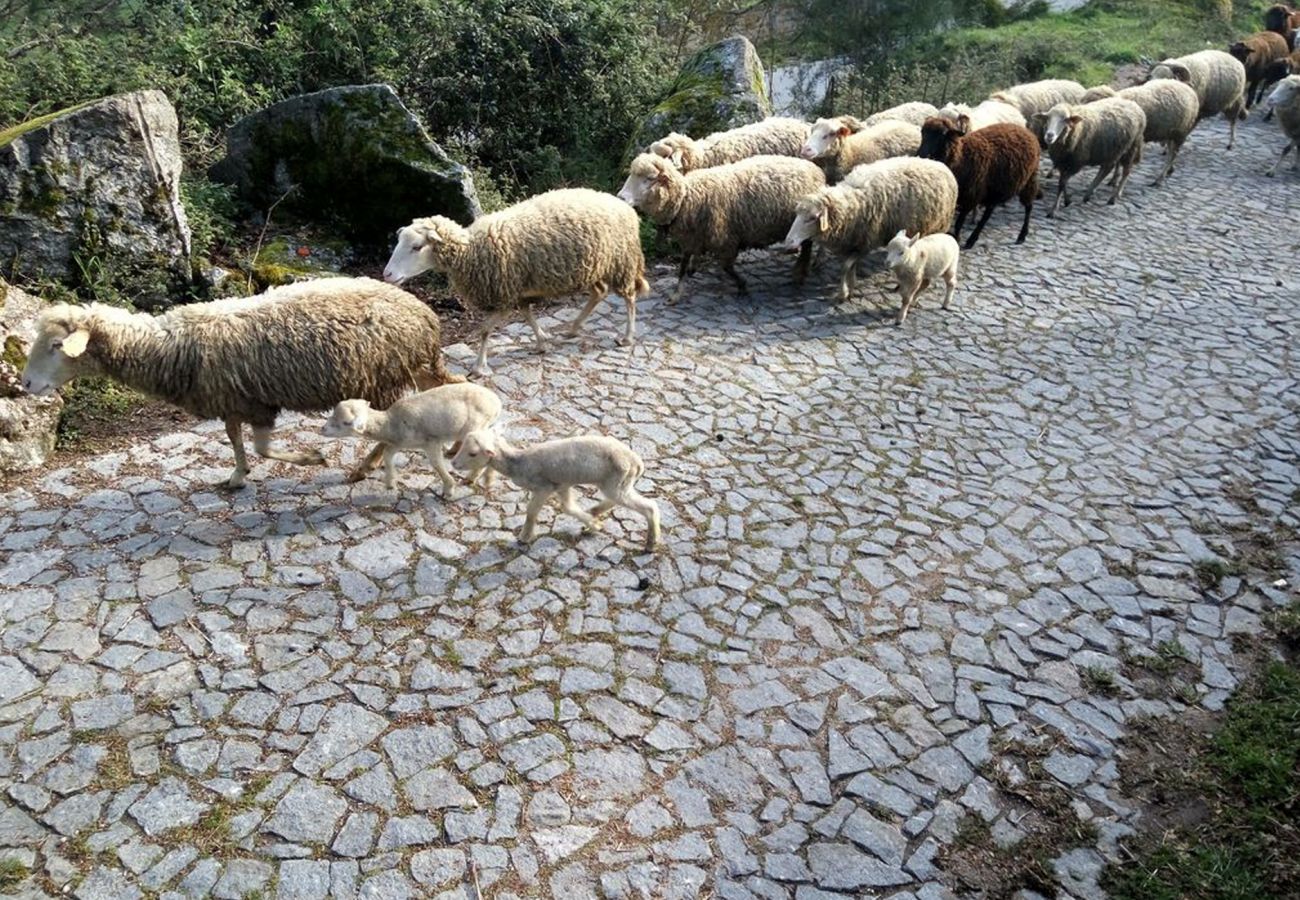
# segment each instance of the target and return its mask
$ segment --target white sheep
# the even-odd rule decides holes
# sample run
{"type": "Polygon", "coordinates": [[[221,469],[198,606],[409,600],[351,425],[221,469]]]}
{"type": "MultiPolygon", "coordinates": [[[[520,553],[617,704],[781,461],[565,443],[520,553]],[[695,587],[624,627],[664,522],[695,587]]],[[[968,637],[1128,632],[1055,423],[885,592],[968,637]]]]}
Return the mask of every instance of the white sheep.
{"type": "Polygon", "coordinates": [[[960,250],[957,242],[950,234],[912,235],[901,229],[887,246],[886,264],[891,268],[898,280],[898,289],[902,302],[896,322],[901,326],[917,296],[936,279],[942,277],[946,286],[942,309],[948,309],[956,288],[960,250]]]}
{"type": "Polygon", "coordinates": [[[916,125],[900,120],[885,120],[867,127],[852,116],[841,116],[830,119],[820,119],[813,125],[801,150],[802,157],[815,162],[825,171],[827,184],[839,183],[855,166],[876,162],[882,159],[917,154],[921,143],[921,129],[916,125]]]}
{"type": "Polygon", "coordinates": [[[660,516],[657,504],[639,494],[633,486],[644,470],[643,460],[627,445],[611,437],[591,435],[554,440],[519,449],[491,431],[481,430],[467,435],[451,464],[459,470],[475,473],[487,468],[497,471],[530,493],[525,520],[519,539],[523,544],[532,540],[539,511],[553,495],[557,495],[562,509],[591,529],[597,526],[599,518],[618,506],[629,508],[646,519],[649,527],[645,547],[646,552],[652,551],[660,538],[660,516]],[[574,501],[573,488],[578,485],[596,485],[604,499],[588,512],[579,509],[574,501]]]}
{"type": "Polygon", "coordinates": [[[1245,92],[1247,80],[1245,68],[1241,62],[1228,53],[1216,50],[1204,50],[1181,57],[1162,61],[1153,66],[1147,80],[1171,78],[1187,83],[1196,91],[1200,103],[1198,121],[1221,113],[1229,122],[1230,129],[1229,150],[1234,146],[1237,121],[1247,117],[1245,92]]]}
{"type": "Polygon", "coordinates": [[[999,100],[985,100],[973,108],[965,104],[950,103],[941,108],[937,115],[957,122],[963,115],[969,117],[968,131],[974,131],[993,124],[1013,124],[1026,127],[1026,120],[1017,107],[999,100]]]}
{"type": "Polygon", "coordinates": [[[549,191],[477,220],[467,228],[441,215],[417,220],[398,231],[398,242],[384,271],[385,280],[399,284],[432,268],[447,274],[452,289],[467,305],[486,314],[473,373],[480,376],[492,374],[487,362],[488,337],[520,305],[536,335],[538,349],[545,351],[549,337],[536,320],[531,305],[538,300],[587,292],[590,301],[568,327],[569,336],[575,335],[595,306],[610,292],[624,298],[628,319],[622,343],[630,346],[634,342],[637,297],[649,293],[638,218],[634,212],[610,194],[579,188],[549,191]]]}
{"type": "Polygon", "coordinates": [[[1300,75],[1291,75],[1277,83],[1268,96],[1267,103],[1275,112],[1288,142],[1278,159],[1266,174],[1273,176],[1289,152],[1296,149],[1296,154],[1292,164],[1292,170],[1300,168],[1300,75]]]}
{"type": "Polygon", "coordinates": [[[1076,81],[1061,79],[1049,79],[1017,85],[994,93],[988,99],[1012,105],[1017,108],[1027,121],[1035,114],[1048,111],[1058,103],[1080,103],[1085,93],[1085,88],[1076,81]]]}
{"type": "Polygon", "coordinates": [[[808,124],[798,119],[779,117],[769,117],[758,122],[726,131],[713,133],[699,140],[674,132],[651,144],[646,151],[668,159],[683,173],[735,162],[750,157],[764,155],[797,156],[809,130],[808,124]]]}
{"type": "Polygon", "coordinates": [[[1198,120],[1199,101],[1195,91],[1188,85],[1173,79],[1158,79],[1118,91],[1117,96],[1134,102],[1141,107],[1146,118],[1144,142],[1159,143],[1165,147],[1167,155],[1165,166],[1153,184],[1159,187],[1172,172],[1179,153],[1198,120]]]}
{"type": "Polygon", "coordinates": [[[383,457],[386,488],[395,487],[395,458],[397,450],[417,450],[425,453],[441,479],[445,498],[451,499],[454,486],[444,455],[444,445],[462,441],[471,432],[488,428],[500,415],[502,403],[494,392],[476,384],[461,383],[446,385],[401,398],[385,411],[374,409],[365,399],[351,399],[339,402],[321,430],[326,437],[359,437],[372,439],[386,445],[383,457]]]}
{"type": "Polygon", "coordinates": [[[1067,207],[1071,201],[1067,191],[1069,179],[1086,167],[1096,166],[1100,170],[1084,196],[1085,203],[1109,173],[1118,168],[1119,177],[1108,203],[1113,204],[1120,198],[1134,165],[1140,161],[1146,122],[1142,108],[1130,100],[1116,97],[1104,99],[1085,105],[1059,104],[1049,112],[1044,137],[1049,154],[1059,173],[1057,197],[1048,217],[1053,218],[1064,200],[1067,207]]]}
{"type": "Polygon", "coordinates": [[[926,102],[914,101],[901,104],[870,115],[863,122],[864,126],[870,127],[884,121],[904,121],[919,127],[924,124],[925,120],[936,115],[938,111],[936,107],[926,102]]]}

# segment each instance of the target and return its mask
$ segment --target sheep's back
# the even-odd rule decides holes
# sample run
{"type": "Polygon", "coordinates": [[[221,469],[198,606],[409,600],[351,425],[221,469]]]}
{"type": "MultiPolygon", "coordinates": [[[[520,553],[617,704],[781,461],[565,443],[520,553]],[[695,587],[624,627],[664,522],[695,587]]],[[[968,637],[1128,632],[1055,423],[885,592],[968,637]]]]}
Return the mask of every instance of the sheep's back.
{"type": "Polygon", "coordinates": [[[711,134],[701,142],[704,148],[704,167],[712,167],[732,163],[755,156],[772,155],[798,157],[810,131],[810,126],[801,120],[779,117],[772,117],[756,123],[728,131],[711,134]]]}
{"type": "Polygon", "coordinates": [[[919,127],[923,125],[925,120],[938,114],[938,109],[931,104],[919,101],[912,101],[881,111],[870,116],[864,121],[864,125],[869,127],[887,121],[898,121],[907,122],[919,127]]]}
{"type": "Polygon", "coordinates": [[[857,253],[883,246],[900,230],[928,234],[946,231],[952,223],[958,197],[958,187],[955,177],[947,166],[934,160],[900,157],[856,168],[840,187],[851,192],[858,226],[852,242],[857,253]]]}
{"type": "Polygon", "coordinates": [[[700,250],[716,251],[731,248],[760,248],[783,240],[796,216],[798,200],[824,186],[826,177],[816,165],[805,160],[782,156],[759,156],[724,166],[694,171],[686,176],[687,192],[681,216],[671,229],[675,235],[681,234],[689,241],[703,241],[700,250]]]}
{"type": "Polygon", "coordinates": [[[1131,100],[1141,107],[1146,117],[1143,141],[1154,142],[1185,138],[1195,126],[1199,112],[1199,100],[1194,90],[1188,85],[1176,80],[1161,79],[1125,89],[1116,94],[1121,98],[1131,100]]]}
{"type": "Polygon", "coordinates": [[[1039,158],[1038,138],[1027,128],[1010,124],[997,124],[969,133],[961,139],[961,157],[954,171],[959,189],[959,201],[964,209],[976,204],[999,204],[1019,195],[1023,187],[1036,175],[1039,158]]]}
{"type": "Polygon", "coordinates": [[[1145,116],[1140,106],[1130,100],[1117,97],[1099,100],[1086,105],[1070,106],[1066,108],[1082,120],[1071,132],[1068,138],[1049,147],[1049,154],[1059,167],[1076,169],[1093,166],[1109,165],[1120,159],[1136,144],[1143,140],[1146,125],[1145,116]]]}
{"type": "Polygon", "coordinates": [[[1197,92],[1200,103],[1199,119],[1224,112],[1243,96],[1246,85],[1246,75],[1244,66],[1228,53],[1217,50],[1204,50],[1173,60],[1187,67],[1191,78],[1190,85],[1197,92]]]}

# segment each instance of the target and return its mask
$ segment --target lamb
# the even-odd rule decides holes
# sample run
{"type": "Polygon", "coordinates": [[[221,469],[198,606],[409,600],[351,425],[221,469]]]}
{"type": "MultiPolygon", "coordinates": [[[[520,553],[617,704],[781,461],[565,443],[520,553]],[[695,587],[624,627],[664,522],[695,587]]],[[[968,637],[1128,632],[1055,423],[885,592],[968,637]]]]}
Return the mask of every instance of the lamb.
{"type": "Polygon", "coordinates": [[[939,110],[938,115],[956,121],[962,114],[970,118],[970,130],[974,131],[987,126],[998,123],[1015,124],[1023,127],[1027,124],[1025,118],[1015,106],[999,100],[986,100],[973,108],[965,104],[949,103],[939,110]]]}
{"type": "Polygon", "coordinates": [[[1276,33],[1288,39],[1300,26],[1300,10],[1293,9],[1284,4],[1275,4],[1266,10],[1264,16],[1264,25],[1267,30],[1276,33]]]}
{"type": "Polygon", "coordinates": [[[552,190],[481,218],[466,228],[443,216],[418,219],[398,231],[398,242],[383,273],[386,280],[397,285],[430,269],[446,273],[453,291],[471,308],[486,314],[473,373],[480,377],[492,374],[486,358],[489,335],[521,304],[535,334],[538,350],[545,351],[550,335],[538,324],[532,308],[533,302],[586,291],[590,301],[566,329],[574,337],[597,304],[611,291],[624,299],[627,312],[626,331],[620,343],[628,347],[634,342],[637,298],[649,293],[637,215],[609,194],[580,188],[552,190]]]}
{"type": "Polygon", "coordinates": [[[832,119],[819,119],[813,126],[801,151],[803,158],[816,162],[825,172],[827,185],[838,183],[856,166],[875,162],[882,159],[915,154],[921,145],[921,131],[918,126],[899,120],[884,120],[873,126],[865,126],[852,116],[842,116],[832,119]]]}
{"type": "MultiPolygon", "coordinates": [[[[669,301],[674,303],[681,295],[694,256],[707,253],[717,258],[742,295],[747,289],[745,280],[735,271],[735,260],[742,249],[766,247],[781,240],[799,199],[825,185],[823,171],[809,161],[781,156],[758,156],[738,162],[682,174],[666,158],[644,153],[633,160],[628,178],[617,196],[663,226],[680,247],[682,253],[678,281],[669,301]]],[[[800,282],[808,271],[811,245],[803,247],[794,273],[800,282]]]]}
{"type": "Polygon", "coordinates": [[[1076,81],[1062,79],[1049,79],[1019,85],[991,94],[989,100],[1001,102],[1017,108],[1027,121],[1036,113],[1045,113],[1058,103],[1080,103],[1085,93],[1085,88],[1076,81]]]}
{"type": "Polygon", "coordinates": [[[1048,216],[1054,217],[1064,199],[1066,206],[1071,202],[1067,192],[1068,180],[1084,167],[1099,166],[1098,175],[1085,193],[1084,200],[1089,200],[1097,187],[1112,170],[1120,170],[1109,204],[1114,204],[1121,196],[1133,166],[1140,161],[1146,122],[1142,108],[1130,100],[1118,97],[1100,100],[1086,105],[1059,104],[1050,111],[1045,134],[1048,151],[1058,171],[1059,179],[1056,200],[1048,216]]]}
{"type": "Polygon", "coordinates": [[[1143,138],[1144,142],[1162,144],[1168,153],[1165,166],[1153,185],[1159,187],[1172,172],[1179,152],[1196,124],[1199,107],[1198,97],[1191,87],[1176,80],[1160,79],[1118,91],[1118,97],[1132,101],[1142,108],[1146,121],[1143,138]]]}
{"type": "Polygon", "coordinates": [[[1291,49],[1286,38],[1273,31],[1262,31],[1249,36],[1231,45],[1228,52],[1244,66],[1247,83],[1245,96],[1248,109],[1263,98],[1267,74],[1272,63],[1286,58],[1291,49]]]}
{"type": "Polygon", "coordinates": [[[885,121],[903,121],[920,127],[925,120],[938,114],[937,108],[926,102],[914,101],[895,106],[873,114],[864,120],[863,125],[869,127],[885,121]]]}
{"type": "Polygon", "coordinates": [[[1117,95],[1116,89],[1108,85],[1097,85],[1086,90],[1080,99],[1076,102],[1080,104],[1086,104],[1091,103],[1097,100],[1113,97],[1117,95]]]}
{"type": "Polygon", "coordinates": [[[419,450],[425,453],[442,481],[444,498],[451,500],[454,486],[444,455],[444,444],[461,443],[470,432],[489,428],[500,415],[502,403],[494,392],[479,385],[464,383],[446,385],[401,398],[385,411],[373,409],[366,399],[348,399],[337,404],[321,431],[327,437],[358,437],[374,439],[384,445],[385,487],[395,487],[395,458],[397,450],[419,450]]]}
{"type": "Polygon", "coordinates": [[[1279,158],[1266,174],[1272,177],[1289,152],[1296,149],[1296,155],[1292,165],[1292,170],[1300,168],[1300,75],[1292,75],[1279,82],[1268,97],[1268,103],[1277,113],[1279,121],[1288,141],[1279,158]]]}
{"type": "Polygon", "coordinates": [[[902,302],[896,324],[902,326],[916,297],[936,279],[942,277],[946,286],[942,309],[947,309],[957,286],[957,274],[960,252],[957,241],[948,234],[935,234],[922,237],[918,235],[909,236],[906,231],[899,231],[887,246],[887,264],[898,278],[898,289],[902,302]]]}
{"type": "Polygon", "coordinates": [[[466,436],[451,465],[460,470],[476,473],[486,468],[498,471],[530,493],[525,520],[518,540],[524,544],[532,540],[539,512],[553,494],[558,496],[562,510],[577,518],[589,529],[595,529],[600,517],[619,506],[628,508],[646,518],[648,526],[645,552],[652,552],[660,538],[660,516],[657,504],[636,492],[634,485],[645,469],[642,459],[626,444],[608,436],[580,436],[554,440],[524,448],[517,448],[503,438],[488,430],[477,430],[466,436]],[[604,499],[588,512],[578,509],[571,490],[578,485],[596,485],[604,499]]]}
{"type": "Polygon", "coordinates": [[[647,152],[669,159],[683,173],[735,162],[758,155],[798,156],[809,131],[808,123],[793,118],[769,117],[759,122],[726,131],[711,134],[700,140],[695,140],[686,135],[674,132],[651,144],[647,152]]]}
{"type": "Polygon", "coordinates": [[[952,222],[958,195],[958,187],[954,176],[947,166],[937,162],[910,157],[898,157],[855,168],[841,184],[821,189],[800,200],[786,239],[787,248],[799,247],[814,239],[845,259],[839,294],[841,300],[847,300],[856,285],[856,270],[861,258],[874,249],[882,247],[901,229],[921,235],[947,231],[952,222]]]}
{"type": "Polygon", "coordinates": [[[1024,209],[1023,224],[1016,242],[1023,243],[1027,236],[1034,202],[1039,193],[1038,171],[1040,152],[1038,138],[1025,127],[1007,124],[992,125],[974,132],[968,131],[970,121],[964,116],[955,123],[939,116],[925,122],[920,157],[941,161],[952,170],[959,188],[954,237],[959,238],[967,214],[982,206],[985,211],[964,247],[969,250],[975,245],[994,208],[1017,196],[1024,209]]]}
{"type": "Polygon", "coordinates": [[[1190,85],[1197,93],[1199,101],[1198,122],[1220,113],[1229,121],[1230,132],[1228,150],[1234,146],[1237,121],[1247,116],[1245,103],[1246,73],[1241,63],[1229,54],[1218,50],[1207,50],[1159,62],[1151,69],[1147,80],[1174,79],[1190,85]]]}
{"type": "MultiPolygon", "coordinates": [[[[435,313],[407,292],[368,278],[337,278],[313,280],[275,289],[258,296],[179,306],[157,317],[97,304],[84,307],[60,303],[43,311],[37,321],[38,334],[23,374],[23,387],[32,394],[48,394],[75,378],[102,374],[204,419],[222,419],[235,456],[235,469],[225,485],[232,489],[242,486],[249,471],[243,443],[243,423],[251,424],[256,452],[263,457],[303,465],[322,465],[321,453],[274,451],[269,438],[280,410],[320,412],[347,398],[362,398],[379,408],[389,407],[410,389],[434,387],[456,379],[447,373],[440,349],[440,322],[435,313]]],[[[353,475],[365,472],[384,449],[381,444],[353,475]]]]}

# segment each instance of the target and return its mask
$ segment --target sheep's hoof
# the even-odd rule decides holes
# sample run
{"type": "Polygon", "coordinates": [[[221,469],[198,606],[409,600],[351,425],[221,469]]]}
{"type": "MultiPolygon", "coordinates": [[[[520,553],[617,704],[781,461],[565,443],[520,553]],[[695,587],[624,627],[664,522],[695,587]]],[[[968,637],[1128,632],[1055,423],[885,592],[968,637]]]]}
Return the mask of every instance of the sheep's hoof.
{"type": "Polygon", "coordinates": [[[1272,170],[1270,170],[1265,172],[1266,177],[1274,177],[1276,173],[1272,170]]]}
{"type": "Polygon", "coordinates": [[[245,485],[245,474],[233,474],[229,478],[213,485],[214,489],[221,492],[234,492],[242,489],[245,485]]]}
{"type": "Polygon", "coordinates": [[[345,479],[345,483],[354,484],[363,480],[367,477],[368,471],[367,467],[363,466],[358,466],[349,472],[345,479]]]}
{"type": "Polygon", "coordinates": [[[318,465],[322,466],[326,465],[326,460],[323,454],[317,450],[303,452],[303,464],[308,465],[318,465]]]}
{"type": "Polygon", "coordinates": [[[471,376],[477,378],[486,378],[493,375],[493,370],[487,365],[473,367],[470,372],[471,376]]]}

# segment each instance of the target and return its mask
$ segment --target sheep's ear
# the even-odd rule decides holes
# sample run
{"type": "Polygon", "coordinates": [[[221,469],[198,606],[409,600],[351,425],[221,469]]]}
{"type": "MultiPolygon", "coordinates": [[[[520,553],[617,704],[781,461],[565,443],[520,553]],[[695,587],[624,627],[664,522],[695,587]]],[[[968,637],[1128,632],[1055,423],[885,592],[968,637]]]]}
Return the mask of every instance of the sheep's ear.
{"type": "Polygon", "coordinates": [[[1083,120],[1079,115],[1072,115],[1067,118],[1067,122],[1072,126],[1077,125],[1083,120]]]}
{"type": "Polygon", "coordinates": [[[844,124],[841,124],[836,133],[841,139],[847,137],[853,133],[849,126],[844,124]]]}
{"type": "Polygon", "coordinates": [[[655,177],[655,183],[662,186],[670,184],[671,178],[667,171],[660,170],[655,177]]]}
{"type": "Polygon", "coordinates": [[[679,168],[683,167],[683,152],[680,148],[673,151],[670,158],[673,164],[679,168]]]}
{"type": "Polygon", "coordinates": [[[971,121],[969,115],[965,114],[960,114],[957,118],[956,122],[958,132],[963,135],[969,133],[971,121]]]}
{"type": "Polygon", "coordinates": [[[76,358],[83,354],[87,347],[88,341],[90,336],[89,331],[83,328],[76,331],[66,337],[63,341],[60,349],[65,356],[71,358],[76,358]]]}
{"type": "Polygon", "coordinates": [[[1185,66],[1179,65],[1174,65],[1170,67],[1172,73],[1175,75],[1176,79],[1184,83],[1190,83],[1191,77],[1190,72],[1185,66]]]}
{"type": "Polygon", "coordinates": [[[825,232],[829,230],[830,226],[830,204],[826,203],[823,207],[818,219],[820,232],[825,232]]]}

